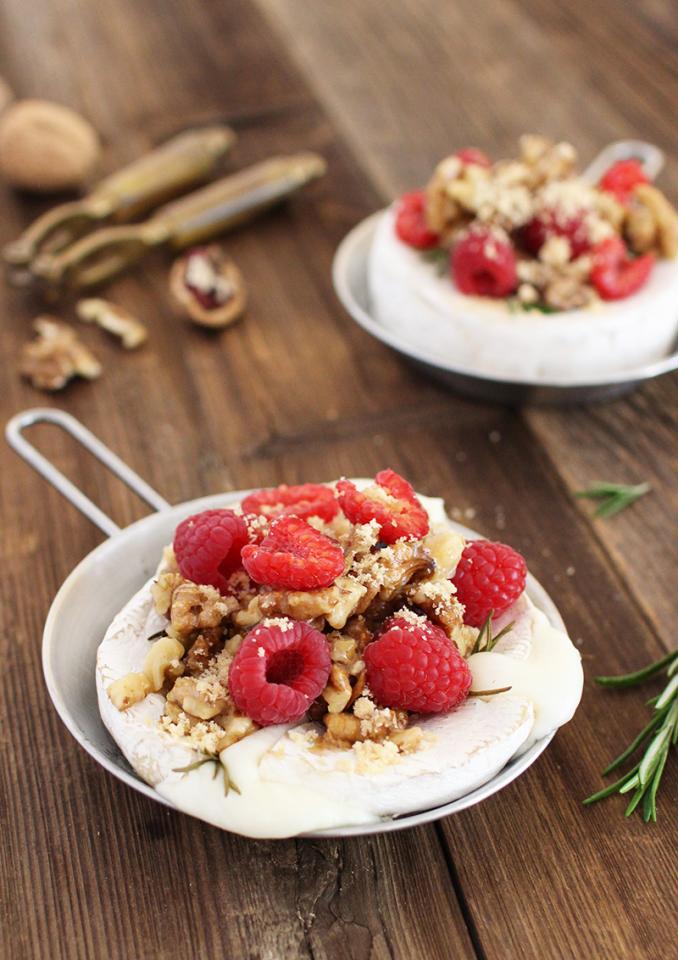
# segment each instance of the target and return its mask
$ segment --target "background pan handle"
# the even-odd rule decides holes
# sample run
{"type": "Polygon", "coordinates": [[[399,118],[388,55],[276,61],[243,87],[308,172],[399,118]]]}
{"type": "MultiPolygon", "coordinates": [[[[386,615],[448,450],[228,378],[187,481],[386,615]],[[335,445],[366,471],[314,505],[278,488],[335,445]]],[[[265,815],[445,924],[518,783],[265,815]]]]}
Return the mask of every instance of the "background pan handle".
{"type": "Polygon", "coordinates": [[[58,426],[75,439],[146,503],[157,511],[168,509],[171,505],[72,415],[59,409],[43,408],[34,408],[15,415],[6,425],[5,435],[8,443],[18,454],[85,516],[109,537],[119,532],[120,527],[77,487],[23,436],[24,429],[36,423],[48,423],[58,426]]]}

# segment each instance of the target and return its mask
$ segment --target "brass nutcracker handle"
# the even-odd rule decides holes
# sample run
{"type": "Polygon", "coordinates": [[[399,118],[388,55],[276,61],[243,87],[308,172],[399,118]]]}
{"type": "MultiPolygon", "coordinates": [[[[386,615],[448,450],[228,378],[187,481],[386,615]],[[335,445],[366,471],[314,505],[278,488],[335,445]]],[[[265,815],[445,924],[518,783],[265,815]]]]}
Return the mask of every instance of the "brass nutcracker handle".
{"type": "Polygon", "coordinates": [[[126,222],[208,178],[235,141],[236,134],[227,126],[212,126],[181,133],[102,181],[85,198],[56,206],[34,221],[17,240],[5,247],[3,256],[10,269],[10,279],[18,285],[31,282],[30,263],[40,253],[54,253],[63,249],[97,223],[110,219],[120,223],[126,222]]]}
{"type": "Polygon", "coordinates": [[[167,244],[177,250],[210,239],[255,216],[325,172],[325,160],[317,154],[305,152],[289,156],[274,157],[219,180],[159,209],[152,218],[141,224],[107,227],[79,240],[61,252],[40,254],[31,265],[32,276],[46,289],[72,288],[81,289],[109,279],[139,259],[153,247],[167,244]]]}
{"type": "Polygon", "coordinates": [[[255,217],[309,182],[323,175],[327,167],[323,157],[311,152],[302,152],[294,155],[273,157],[215,182],[158,210],[150,221],[167,231],[170,246],[177,250],[203,242],[255,217]]]}

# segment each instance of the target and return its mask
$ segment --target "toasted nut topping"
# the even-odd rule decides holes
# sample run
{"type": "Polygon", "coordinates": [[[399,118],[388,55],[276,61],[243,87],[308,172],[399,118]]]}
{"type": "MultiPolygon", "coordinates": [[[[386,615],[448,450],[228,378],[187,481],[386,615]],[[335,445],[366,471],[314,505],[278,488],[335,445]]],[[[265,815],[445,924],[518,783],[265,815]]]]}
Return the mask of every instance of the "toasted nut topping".
{"type": "Polygon", "coordinates": [[[108,696],[115,707],[121,711],[126,709],[145,698],[152,688],[149,679],[142,673],[129,673],[111,684],[107,690],[108,696]]]}

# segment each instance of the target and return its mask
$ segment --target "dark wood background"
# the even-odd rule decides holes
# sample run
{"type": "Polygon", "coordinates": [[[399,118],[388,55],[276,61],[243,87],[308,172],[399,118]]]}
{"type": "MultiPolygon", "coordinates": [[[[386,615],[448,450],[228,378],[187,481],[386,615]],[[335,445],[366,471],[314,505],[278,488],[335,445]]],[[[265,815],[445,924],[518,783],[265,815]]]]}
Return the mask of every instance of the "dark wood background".
{"type": "MultiPolygon", "coordinates": [[[[587,682],[580,712],[527,775],[485,803],[436,825],[370,840],[255,842],[228,835],[151,802],[118,783],[77,748],[48,703],[40,668],[40,630],[58,585],[101,536],[3,446],[0,450],[2,632],[0,913],[3,958],[474,958],[657,958],[675,949],[675,762],[666,773],[657,826],[622,819],[622,800],[584,810],[580,799],[600,785],[599,771],[644,722],[643,695],[602,693],[591,677],[637,667],[675,645],[676,379],[666,378],[615,404],[584,410],[513,410],[466,401],[429,382],[351,324],[335,300],[329,274],[334,247],[349,228],[397,192],[423,182],[437,158],[469,142],[499,156],[527,129],[573,140],[586,159],[612,139],[637,135],[662,145],[670,158],[662,183],[678,198],[678,62],[676,13],[670,0],[560,4],[543,0],[406,0],[389,4],[373,0],[117,0],[1,0],[0,69],[19,94],[56,98],[88,114],[104,136],[109,170],[180,127],[219,117],[233,122],[240,135],[232,166],[307,146],[326,154],[330,173],[295,201],[226,241],[252,286],[246,321],[215,337],[178,322],[169,312],[165,260],[158,256],[112,286],[109,296],[135,311],[153,330],[147,348],[127,356],[95,329],[83,332],[106,366],[100,382],[75,384],[53,400],[38,394],[16,375],[17,354],[39,305],[17,291],[0,288],[1,403],[3,419],[28,406],[53,403],[77,415],[172,502],[223,489],[365,474],[390,464],[426,493],[443,495],[450,506],[472,513],[476,529],[516,544],[556,601],[585,659],[587,682]],[[573,491],[597,479],[652,482],[653,493],[613,520],[597,522],[573,491]]],[[[130,496],[59,435],[37,428],[33,435],[44,450],[124,525],[144,512],[130,496]]],[[[0,242],[8,241],[45,205],[0,189],[0,242]]]]}

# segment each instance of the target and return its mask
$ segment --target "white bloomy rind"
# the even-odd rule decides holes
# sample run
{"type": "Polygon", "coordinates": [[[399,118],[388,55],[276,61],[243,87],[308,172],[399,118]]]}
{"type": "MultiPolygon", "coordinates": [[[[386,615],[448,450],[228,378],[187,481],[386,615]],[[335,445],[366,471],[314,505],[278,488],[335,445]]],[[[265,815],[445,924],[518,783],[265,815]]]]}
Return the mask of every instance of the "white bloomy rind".
{"type": "Polygon", "coordinates": [[[375,232],[368,263],[368,285],[372,310],[377,322],[414,347],[424,347],[437,358],[472,372],[516,379],[582,379],[624,372],[667,355],[678,332],[678,264],[674,261],[658,262],[644,289],[626,299],[591,308],[550,314],[536,312],[510,313],[505,302],[463,295],[455,288],[447,271],[441,277],[436,266],[399,240],[395,232],[395,214],[393,206],[383,213],[375,232]]]}
{"type": "MultiPolygon", "coordinates": [[[[397,756],[395,763],[361,773],[355,751],[327,749],[312,751],[300,736],[288,736],[291,726],[283,725],[263,729],[221,752],[221,757],[239,791],[225,796],[221,771],[215,778],[213,763],[184,774],[175,771],[200,758],[195,750],[159,728],[158,722],[164,710],[164,696],[155,693],[122,713],[113,706],[106,692],[111,683],[131,671],[140,671],[149,646],[147,638],[162,628],[166,621],[154,611],[149,581],[129,602],[112,623],[98,650],[96,677],[99,705],[103,721],[137,773],[177,808],[220,827],[252,837],[282,837],[315,830],[375,822],[384,817],[429,808],[464,795],[492,778],[513,756],[572,717],[581,696],[583,677],[579,655],[566,635],[550,626],[545,616],[523,595],[509,613],[516,623],[491,654],[476,654],[469,660],[476,690],[511,685],[511,692],[486,698],[470,698],[453,713],[417,721],[428,735],[426,746],[414,753],[397,756]]],[[[421,497],[434,525],[447,523],[442,501],[421,497]]],[[[295,733],[314,728],[314,724],[298,724],[295,733]]]]}

